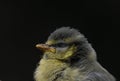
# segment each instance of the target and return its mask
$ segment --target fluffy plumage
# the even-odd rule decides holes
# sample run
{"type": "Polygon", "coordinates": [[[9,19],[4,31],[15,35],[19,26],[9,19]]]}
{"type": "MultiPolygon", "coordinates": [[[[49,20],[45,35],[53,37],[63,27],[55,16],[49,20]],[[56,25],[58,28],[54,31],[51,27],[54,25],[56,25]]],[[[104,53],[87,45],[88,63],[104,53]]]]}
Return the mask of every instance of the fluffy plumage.
{"type": "Polygon", "coordinates": [[[65,38],[74,37],[78,36],[78,35],[82,36],[82,35],[78,30],[68,27],[63,27],[59,29],[58,29],[49,35],[51,36],[48,37],[49,41],[51,39],[57,40],[61,40],[65,38]]]}
{"type": "Polygon", "coordinates": [[[67,27],[63,27],[56,30],[49,36],[47,41],[46,43],[51,49],[51,47],[55,49],[56,50],[54,53],[46,51],[44,53],[43,57],[39,63],[40,64],[37,68],[35,72],[35,76],[34,76],[36,81],[115,81],[115,78],[106,70],[98,63],[96,57],[96,53],[94,49],[92,48],[91,44],[89,44],[87,40],[84,36],[83,34],[82,34],[77,30],[73,28],[67,27]]]}

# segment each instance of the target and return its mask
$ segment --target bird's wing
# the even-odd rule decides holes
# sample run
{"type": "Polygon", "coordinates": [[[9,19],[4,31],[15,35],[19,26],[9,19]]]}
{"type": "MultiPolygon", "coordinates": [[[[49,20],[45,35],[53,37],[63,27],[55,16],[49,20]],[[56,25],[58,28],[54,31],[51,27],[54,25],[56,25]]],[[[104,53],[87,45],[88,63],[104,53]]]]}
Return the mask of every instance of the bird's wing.
{"type": "Polygon", "coordinates": [[[107,75],[103,73],[102,73],[95,72],[91,73],[87,76],[89,77],[82,81],[116,81],[111,75],[107,75]]]}

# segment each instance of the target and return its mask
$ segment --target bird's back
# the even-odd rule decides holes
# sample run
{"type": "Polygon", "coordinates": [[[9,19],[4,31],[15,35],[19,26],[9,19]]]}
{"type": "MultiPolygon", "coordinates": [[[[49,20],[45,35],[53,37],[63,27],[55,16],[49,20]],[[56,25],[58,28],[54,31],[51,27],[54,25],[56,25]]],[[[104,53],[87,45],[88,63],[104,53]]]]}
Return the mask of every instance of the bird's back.
{"type": "Polygon", "coordinates": [[[78,73],[76,77],[75,77],[73,81],[116,81],[113,75],[112,75],[105,69],[97,62],[95,62],[89,65],[87,64],[89,66],[85,66],[81,68],[82,67],[80,67],[78,72],[75,73],[78,73]],[[83,75],[83,79],[82,77],[83,75]]]}

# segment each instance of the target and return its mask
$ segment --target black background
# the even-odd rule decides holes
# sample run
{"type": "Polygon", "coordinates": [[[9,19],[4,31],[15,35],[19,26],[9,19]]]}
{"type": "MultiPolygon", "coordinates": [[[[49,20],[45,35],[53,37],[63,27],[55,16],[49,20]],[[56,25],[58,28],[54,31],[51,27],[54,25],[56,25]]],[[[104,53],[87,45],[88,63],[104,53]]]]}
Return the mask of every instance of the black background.
{"type": "Polygon", "coordinates": [[[34,1],[26,0],[11,0],[7,1],[5,0],[1,0],[0,3],[0,56],[0,80],[5,81],[33,81],[33,73],[39,60],[40,60],[41,55],[42,55],[40,51],[35,48],[36,43],[44,43],[51,32],[52,32],[57,28],[61,27],[62,26],[68,26],[73,27],[78,29],[86,36],[93,47],[96,51],[97,52],[98,60],[104,67],[118,79],[119,77],[119,64],[120,66],[119,59],[119,28],[118,30],[120,18],[119,15],[120,13],[119,2],[116,1],[112,2],[109,0],[80,0],[79,2],[75,1],[70,1],[54,0],[50,1],[44,0],[32,0],[34,1]]]}

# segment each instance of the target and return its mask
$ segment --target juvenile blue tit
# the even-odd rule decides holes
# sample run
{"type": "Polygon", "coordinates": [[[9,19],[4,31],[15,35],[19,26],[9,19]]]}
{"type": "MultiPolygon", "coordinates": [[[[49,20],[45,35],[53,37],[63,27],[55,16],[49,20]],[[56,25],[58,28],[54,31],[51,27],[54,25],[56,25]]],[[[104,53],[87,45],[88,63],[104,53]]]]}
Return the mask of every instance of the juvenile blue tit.
{"type": "Polygon", "coordinates": [[[82,34],[77,30],[73,28],[67,27],[63,27],[56,30],[52,33],[50,35],[48,38],[48,39],[45,44],[37,44],[36,47],[42,51],[43,51],[43,56],[39,63],[39,64],[35,71],[34,75],[35,81],[116,81],[114,77],[105,69],[97,62],[96,53],[94,49],[92,47],[90,43],[89,44],[86,38],[85,38],[83,34],[82,34]]]}

